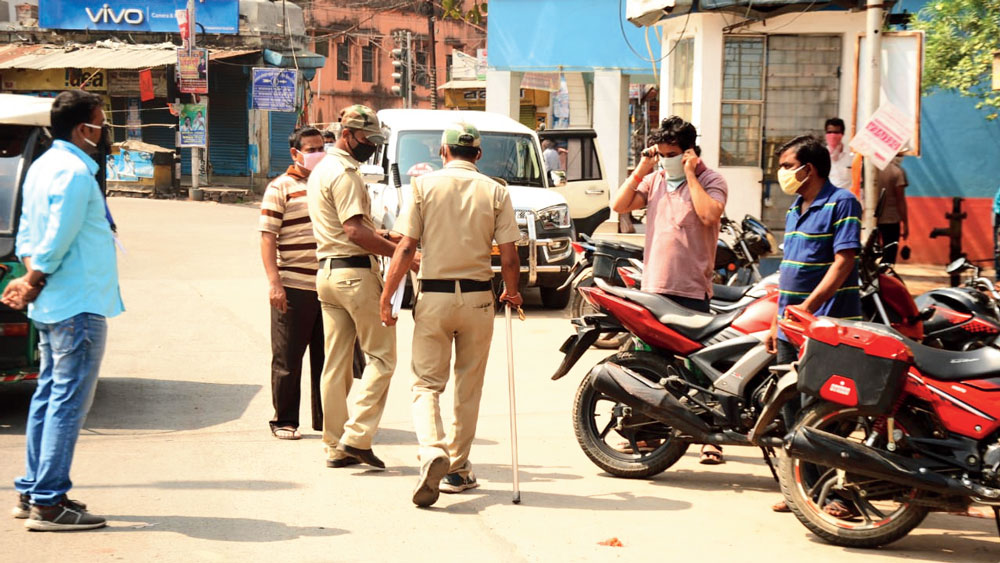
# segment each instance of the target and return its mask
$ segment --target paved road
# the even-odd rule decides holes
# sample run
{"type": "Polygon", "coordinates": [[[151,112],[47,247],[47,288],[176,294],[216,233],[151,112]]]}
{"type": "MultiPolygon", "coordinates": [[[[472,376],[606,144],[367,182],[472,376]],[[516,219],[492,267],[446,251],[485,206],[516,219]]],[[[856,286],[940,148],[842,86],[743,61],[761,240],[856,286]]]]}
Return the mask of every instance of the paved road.
{"type": "MultiPolygon", "coordinates": [[[[590,351],[576,370],[559,383],[548,380],[560,359],[556,349],[570,329],[564,316],[529,306],[528,321],[515,327],[523,502],[512,506],[502,319],[498,317],[473,462],[483,487],[458,496],[445,496],[431,511],[414,509],[409,498],[417,476],[416,450],[409,411],[409,343],[413,325],[405,312],[399,328],[400,358],[376,450],[389,466],[387,472],[326,468],[318,433],[310,431],[297,443],[270,438],[269,341],[266,288],[258,258],[254,208],[213,204],[116,198],[111,201],[128,253],[121,261],[122,284],[128,312],[111,323],[109,345],[96,401],[76,451],[73,495],[110,519],[110,527],[100,531],[66,534],[28,533],[18,521],[0,517],[0,561],[239,561],[483,560],[488,561],[666,560],[671,561],[926,561],[997,562],[1000,548],[991,520],[936,515],[910,537],[877,552],[844,550],[818,542],[790,515],[773,514],[767,507],[780,495],[755,450],[727,448],[728,464],[704,470],[692,452],[668,472],[649,480],[631,481],[607,477],[586,459],[573,439],[569,413],[577,381],[603,354],[590,351]],[[597,546],[610,537],[620,538],[623,548],[597,546]]],[[[23,464],[23,422],[30,385],[0,388],[0,499],[14,499],[11,483],[23,464]]]]}

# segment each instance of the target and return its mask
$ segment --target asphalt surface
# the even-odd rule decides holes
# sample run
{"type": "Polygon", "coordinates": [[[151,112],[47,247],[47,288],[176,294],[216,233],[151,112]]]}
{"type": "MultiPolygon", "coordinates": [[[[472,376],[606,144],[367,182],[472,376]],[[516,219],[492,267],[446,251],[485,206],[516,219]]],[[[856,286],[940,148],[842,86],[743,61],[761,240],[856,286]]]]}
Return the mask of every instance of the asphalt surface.
{"type": "MultiPolygon", "coordinates": [[[[565,379],[553,383],[549,378],[561,359],[556,349],[571,331],[564,312],[542,311],[536,294],[529,293],[528,321],[516,324],[514,337],[520,443],[522,504],[512,505],[503,317],[497,317],[477,440],[471,457],[482,487],[459,495],[444,495],[431,510],[416,509],[409,500],[418,472],[409,406],[411,318],[404,312],[398,329],[399,363],[375,448],[388,470],[326,469],[319,433],[303,427],[303,441],[278,441],[269,434],[269,313],[252,206],[113,198],[111,202],[127,252],[119,264],[127,313],[111,321],[109,341],[96,400],[77,447],[71,495],[110,520],[105,530],[59,534],[26,532],[21,522],[0,513],[0,561],[370,561],[374,560],[469,561],[898,561],[1000,562],[1000,546],[992,520],[935,514],[906,539],[876,551],[842,549],[819,542],[792,515],[771,513],[769,507],[780,495],[757,451],[749,448],[726,448],[727,464],[715,467],[699,466],[695,447],[669,471],[648,480],[623,480],[606,476],[584,456],[573,437],[570,414],[575,388],[587,369],[607,353],[591,350],[565,379]],[[623,547],[598,546],[598,542],[618,537],[623,547]]],[[[23,470],[24,422],[31,385],[0,386],[0,498],[15,501],[11,480],[23,470]]]]}

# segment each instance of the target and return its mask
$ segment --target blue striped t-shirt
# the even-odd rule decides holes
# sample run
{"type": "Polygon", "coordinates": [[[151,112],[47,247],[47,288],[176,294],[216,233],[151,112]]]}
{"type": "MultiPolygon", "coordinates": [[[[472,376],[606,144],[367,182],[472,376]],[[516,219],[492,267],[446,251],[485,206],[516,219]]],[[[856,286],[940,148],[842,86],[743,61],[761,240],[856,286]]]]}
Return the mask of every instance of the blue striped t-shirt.
{"type": "MultiPolygon", "coordinates": [[[[783,314],[786,306],[802,303],[819,284],[832,264],[836,253],[845,250],[860,250],[861,207],[856,197],[848,190],[838,188],[827,181],[809,208],[802,212],[802,196],[797,198],[787,213],[784,240],[784,257],[780,266],[779,297],[779,319],[783,314]]],[[[814,313],[818,316],[828,316],[847,319],[861,319],[861,310],[857,261],[841,288],[814,313]]]]}

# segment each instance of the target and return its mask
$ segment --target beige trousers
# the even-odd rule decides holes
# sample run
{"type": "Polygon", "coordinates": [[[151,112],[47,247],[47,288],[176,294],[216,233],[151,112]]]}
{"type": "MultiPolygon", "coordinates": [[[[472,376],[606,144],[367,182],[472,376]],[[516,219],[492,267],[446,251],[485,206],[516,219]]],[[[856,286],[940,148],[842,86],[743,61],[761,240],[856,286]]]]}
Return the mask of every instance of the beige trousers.
{"type": "Polygon", "coordinates": [[[375,269],[349,268],[330,269],[325,260],[317,278],[317,289],[322,308],[326,355],[321,382],[321,393],[324,417],[323,440],[331,459],[345,457],[334,450],[339,443],[362,449],[369,449],[384,410],[390,381],[396,362],[395,327],[383,327],[379,315],[379,301],[383,285],[381,278],[375,269]],[[369,360],[359,383],[361,388],[353,405],[348,410],[347,397],[352,385],[354,344],[356,337],[369,360]]]}
{"type": "Polygon", "coordinates": [[[422,464],[435,457],[444,455],[449,457],[451,464],[449,472],[465,475],[470,471],[469,455],[475,435],[484,377],[494,325],[494,307],[492,291],[465,293],[420,293],[413,312],[415,323],[412,350],[412,368],[414,375],[412,388],[414,425],[419,444],[419,459],[422,464]],[[448,383],[453,343],[455,351],[454,420],[447,437],[444,431],[439,402],[440,396],[448,383]]]}

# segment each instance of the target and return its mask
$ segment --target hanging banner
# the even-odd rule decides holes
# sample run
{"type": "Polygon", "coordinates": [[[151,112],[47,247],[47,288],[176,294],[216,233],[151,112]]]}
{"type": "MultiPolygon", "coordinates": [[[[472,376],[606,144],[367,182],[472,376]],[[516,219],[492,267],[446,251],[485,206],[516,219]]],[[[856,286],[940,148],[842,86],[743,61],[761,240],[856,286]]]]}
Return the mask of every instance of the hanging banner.
{"type": "Polygon", "coordinates": [[[179,119],[180,147],[205,147],[207,144],[207,104],[183,104],[180,111],[179,119]]]}
{"type": "Polygon", "coordinates": [[[889,163],[912,137],[914,131],[913,118],[905,112],[889,102],[885,102],[880,107],[849,143],[850,148],[855,152],[863,155],[871,160],[879,170],[884,170],[889,163]]]}
{"type": "Polygon", "coordinates": [[[298,71],[289,69],[273,68],[253,68],[252,81],[252,109],[275,111],[292,112],[296,111],[298,71]]]}
{"type": "Polygon", "coordinates": [[[106,172],[108,181],[136,182],[143,178],[152,179],[154,171],[151,152],[131,150],[122,148],[118,154],[108,154],[106,172]]]}
{"type": "Polygon", "coordinates": [[[208,94],[208,79],[207,70],[209,57],[207,49],[195,49],[190,55],[178,49],[177,73],[179,90],[184,93],[208,94]]]}
{"type": "Polygon", "coordinates": [[[127,125],[127,140],[142,140],[141,125],[140,108],[141,104],[139,98],[128,98],[127,125]]]}
{"type": "MultiPolygon", "coordinates": [[[[140,3],[133,0],[38,0],[39,26],[44,29],[62,29],[81,30],[178,33],[180,29],[176,11],[186,11],[187,0],[144,0],[140,3]]],[[[239,23],[239,0],[210,0],[197,2],[196,15],[198,29],[204,28],[204,33],[237,35],[239,23]]],[[[188,33],[194,31],[189,26],[188,33]]],[[[192,19],[186,18],[186,24],[192,19]]]]}
{"type": "MultiPolygon", "coordinates": [[[[140,98],[141,101],[149,101],[155,98],[155,91],[153,83],[152,69],[146,69],[138,72],[140,98]]],[[[164,97],[165,95],[165,88],[164,90],[164,97]]]]}

